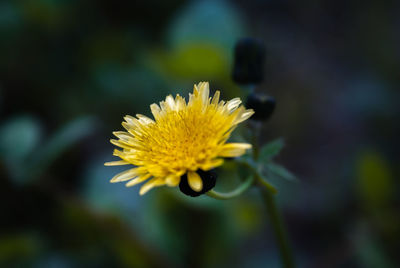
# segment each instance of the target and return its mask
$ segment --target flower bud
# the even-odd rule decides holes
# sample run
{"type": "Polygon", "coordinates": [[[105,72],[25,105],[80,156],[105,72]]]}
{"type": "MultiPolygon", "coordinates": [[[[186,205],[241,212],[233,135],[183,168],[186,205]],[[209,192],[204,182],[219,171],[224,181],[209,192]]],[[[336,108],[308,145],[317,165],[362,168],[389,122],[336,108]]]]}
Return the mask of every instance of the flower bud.
{"type": "Polygon", "coordinates": [[[243,38],[236,43],[234,54],[234,60],[233,79],[236,83],[244,85],[257,84],[263,81],[264,69],[265,52],[264,47],[260,41],[256,39],[248,38],[243,38]]]}
{"type": "Polygon", "coordinates": [[[275,108],[276,104],[275,98],[272,97],[267,95],[261,94],[251,93],[248,97],[246,101],[246,108],[251,109],[253,109],[255,112],[251,118],[253,120],[265,121],[266,120],[271,116],[275,108]]]}
{"type": "Polygon", "coordinates": [[[196,172],[198,173],[203,183],[203,186],[202,190],[198,192],[193,190],[189,185],[187,177],[187,174],[181,176],[181,180],[179,186],[179,190],[180,188],[181,192],[187,195],[192,197],[196,197],[205,193],[214,188],[216,183],[217,175],[213,170],[208,171],[204,171],[200,169],[199,168],[196,172]]]}

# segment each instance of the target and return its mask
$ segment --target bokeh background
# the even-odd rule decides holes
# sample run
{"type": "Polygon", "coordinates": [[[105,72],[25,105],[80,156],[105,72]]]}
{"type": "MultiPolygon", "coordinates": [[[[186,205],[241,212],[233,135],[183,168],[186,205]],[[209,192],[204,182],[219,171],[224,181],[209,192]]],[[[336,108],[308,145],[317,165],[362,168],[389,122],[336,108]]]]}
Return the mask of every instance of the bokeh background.
{"type": "MultiPolygon", "coordinates": [[[[2,0],[0,7],[0,267],[280,267],[279,256],[259,192],[255,189],[232,201],[216,201],[208,197],[188,198],[175,189],[159,188],[140,198],[138,188],[127,188],[122,184],[110,184],[109,179],[123,168],[104,167],[103,162],[112,160],[111,132],[120,129],[123,115],[140,113],[150,115],[149,104],[162,100],[169,93],[187,95],[198,81],[210,81],[212,90],[220,89],[224,99],[246,95],[248,91],[234,84],[231,77],[233,48],[238,38],[251,36],[262,40],[266,48],[265,80],[255,90],[275,96],[278,105],[273,116],[263,127],[263,142],[284,136],[287,145],[277,160],[298,177],[299,183],[275,180],[279,190],[278,199],[288,228],[298,267],[398,267],[400,243],[399,153],[400,7],[399,1],[305,1],[285,0],[186,1],[180,0],[158,1],[2,0]]],[[[234,180],[220,178],[216,189],[230,190],[236,185],[234,180]]]]}

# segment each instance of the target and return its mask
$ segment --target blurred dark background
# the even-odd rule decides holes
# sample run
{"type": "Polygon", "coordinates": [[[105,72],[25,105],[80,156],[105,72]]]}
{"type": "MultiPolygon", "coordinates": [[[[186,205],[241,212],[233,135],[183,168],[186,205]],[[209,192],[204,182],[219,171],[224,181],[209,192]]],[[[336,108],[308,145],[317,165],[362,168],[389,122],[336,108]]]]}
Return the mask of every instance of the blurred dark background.
{"type": "MultiPolygon", "coordinates": [[[[127,188],[122,184],[110,184],[108,179],[124,168],[103,166],[103,162],[112,160],[111,132],[120,129],[123,115],[141,113],[150,115],[149,104],[163,100],[167,94],[187,94],[198,81],[209,81],[212,90],[221,89],[223,99],[246,95],[246,90],[235,85],[231,78],[233,47],[239,38],[249,36],[262,40],[266,48],[265,80],[255,90],[275,96],[277,105],[274,115],[263,127],[263,142],[283,136],[287,145],[277,160],[299,177],[299,184],[276,180],[279,191],[278,198],[287,224],[299,267],[398,267],[400,244],[399,154],[400,6],[399,1],[297,1],[293,0],[243,1],[157,1],[1,0],[0,8],[0,267],[279,267],[279,256],[261,198],[255,189],[231,201],[216,201],[207,197],[187,198],[176,189],[158,188],[139,198],[138,188],[127,188]]],[[[232,189],[229,178],[220,182],[219,189],[232,189]]]]}

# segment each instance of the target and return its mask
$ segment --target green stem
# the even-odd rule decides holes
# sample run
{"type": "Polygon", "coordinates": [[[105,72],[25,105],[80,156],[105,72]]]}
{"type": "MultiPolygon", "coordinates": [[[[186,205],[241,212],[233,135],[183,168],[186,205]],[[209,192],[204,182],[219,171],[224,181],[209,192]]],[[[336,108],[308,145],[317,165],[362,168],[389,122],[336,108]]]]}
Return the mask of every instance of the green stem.
{"type": "Polygon", "coordinates": [[[278,192],[278,190],[264,178],[263,179],[262,175],[257,172],[255,172],[254,175],[256,179],[260,186],[262,186],[266,188],[269,192],[273,194],[277,194],[278,192]]]}
{"type": "Polygon", "coordinates": [[[234,190],[230,192],[225,193],[221,193],[214,190],[211,190],[206,193],[209,196],[216,199],[221,200],[225,200],[230,199],[236,197],[240,195],[244,192],[253,184],[254,180],[254,176],[248,176],[250,177],[234,190]]]}
{"type": "Polygon", "coordinates": [[[272,227],[274,231],[279,249],[282,261],[283,267],[290,268],[295,267],[294,261],[290,245],[289,246],[288,236],[284,227],[282,218],[275,201],[275,198],[271,192],[267,189],[260,189],[262,193],[267,209],[267,212],[271,222],[272,227]]]}
{"type": "MultiPolygon", "coordinates": [[[[276,203],[274,194],[278,193],[277,192],[276,188],[269,183],[266,179],[264,179],[258,170],[257,166],[251,163],[247,163],[253,170],[255,178],[259,186],[267,208],[267,213],[270,219],[273,231],[274,231],[276,239],[279,249],[283,267],[288,268],[295,267],[294,261],[290,245],[289,246],[288,236],[284,227],[282,217],[279,211],[276,203]]],[[[253,134],[253,138],[252,142],[253,146],[253,161],[257,163],[260,148],[259,143],[259,138],[261,130],[261,124],[255,124],[253,134]]]]}
{"type": "Polygon", "coordinates": [[[252,142],[253,148],[252,146],[253,158],[255,160],[257,160],[259,156],[259,150],[260,146],[259,145],[259,141],[261,129],[262,126],[260,122],[253,122],[252,130],[253,128],[252,142]]]}
{"type": "Polygon", "coordinates": [[[236,163],[246,166],[246,168],[247,168],[253,172],[255,179],[259,184],[267,188],[274,194],[278,193],[277,189],[264,178],[259,170],[259,169],[255,163],[253,162],[239,160],[235,160],[236,163]]]}

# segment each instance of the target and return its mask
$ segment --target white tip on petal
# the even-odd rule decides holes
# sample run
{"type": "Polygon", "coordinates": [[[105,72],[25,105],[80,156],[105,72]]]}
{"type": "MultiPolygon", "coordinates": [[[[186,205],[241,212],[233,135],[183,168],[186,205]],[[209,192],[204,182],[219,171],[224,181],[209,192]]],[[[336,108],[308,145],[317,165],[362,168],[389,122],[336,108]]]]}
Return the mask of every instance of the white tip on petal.
{"type": "Polygon", "coordinates": [[[130,163],[123,160],[119,160],[121,161],[113,161],[104,163],[105,166],[113,166],[126,165],[130,164],[130,163]]]}
{"type": "Polygon", "coordinates": [[[177,95],[175,99],[176,110],[179,110],[177,111],[184,109],[186,105],[185,99],[178,94],[177,95]]]}
{"type": "Polygon", "coordinates": [[[114,130],[113,135],[117,137],[121,140],[125,142],[129,142],[128,143],[134,139],[134,138],[129,132],[121,131],[115,131],[114,130]]]}
{"type": "Polygon", "coordinates": [[[126,115],[124,118],[124,119],[128,124],[129,125],[133,126],[137,126],[139,121],[135,118],[129,115],[126,115]]]}
{"type": "Polygon", "coordinates": [[[246,109],[248,110],[245,110],[240,114],[238,116],[234,121],[233,124],[238,124],[246,120],[251,117],[254,113],[254,110],[250,109],[246,109]]]}
{"type": "Polygon", "coordinates": [[[154,121],[148,117],[141,114],[136,114],[136,116],[139,120],[139,122],[145,125],[149,124],[154,123],[154,121]]]}
{"type": "Polygon", "coordinates": [[[201,191],[203,187],[203,183],[200,176],[199,177],[198,173],[191,171],[189,171],[187,177],[188,177],[188,181],[189,185],[194,191],[199,192],[201,191]]]}
{"type": "Polygon", "coordinates": [[[156,120],[158,120],[160,118],[161,114],[161,108],[156,104],[154,103],[150,105],[150,108],[153,115],[156,120]]]}
{"type": "Polygon", "coordinates": [[[233,99],[229,101],[228,101],[226,105],[228,110],[231,111],[235,110],[241,103],[241,102],[240,98],[235,98],[233,99]]]}
{"type": "Polygon", "coordinates": [[[124,181],[129,180],[137,176],[138,174],[138,168],[134,168],[127,170],[120,173],[119,173],[113,177],[110,181],[112,183],[120,182],[124,181]]]}
{"type": "Polygon", "coordinates": [[[202,82],[200,86],[200,96],[203,101],[203,103],[204,103],[208,102],[209,96],[209,83],[207,82],[202,82]]]}
{"type": "Polygon", "coordinates": [[[170,111],[171,110],[175,110],[175,102],[174,98],[170,95],[167,96],[165,101],[170,111]]]}

